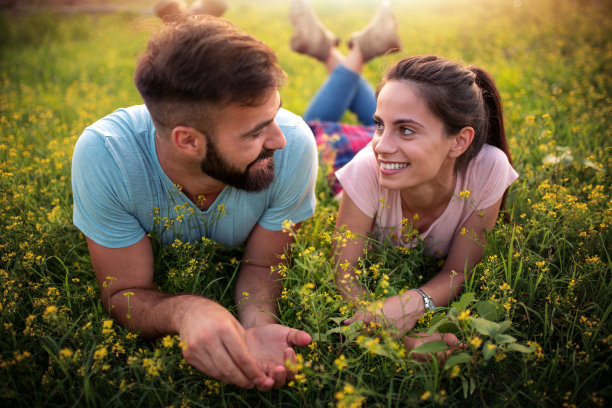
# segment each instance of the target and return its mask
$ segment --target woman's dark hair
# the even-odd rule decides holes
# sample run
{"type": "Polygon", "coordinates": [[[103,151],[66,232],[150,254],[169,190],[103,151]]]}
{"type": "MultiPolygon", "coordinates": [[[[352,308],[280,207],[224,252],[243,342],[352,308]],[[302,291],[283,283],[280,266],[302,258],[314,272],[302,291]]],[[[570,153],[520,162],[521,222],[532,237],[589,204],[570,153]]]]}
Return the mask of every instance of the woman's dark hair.
{"type": "Polygon", "coordinates": [[[379,92],[387,81],[409,82],[415,86],[419,95],[425,99],[429,109],[443,122],[447,135],[455,135],[464,127],[471,126],[474,130],[474,139],[466,151],[457,159],[455,167],[458,172],[465,171],[470,161],[478,154],[485,143],[498,147],[506,154],[512,165],[512,161],[505,133],[501,98],[492,77],[482,69],[473,66],[465,67],[458,63],[436,56],[415,56],[401,60],[387,72],[378,88],[379,92]]]}
{"type": "Polygon", "coordinates": [[[152,36],[136,67],[135,83],[157,127],[171,129],[179,124],[209,131],[213,128],[214,116],[210,110],[222,108],[230,104],[237,104],[245,106],[257,106],[264,102],[266,91],[280,86],[285,78],[285,74],[278,64],[276,54],[266,45],[227,20],[206,15],[178,17],[167,23],[164,28],[152,36]]]}

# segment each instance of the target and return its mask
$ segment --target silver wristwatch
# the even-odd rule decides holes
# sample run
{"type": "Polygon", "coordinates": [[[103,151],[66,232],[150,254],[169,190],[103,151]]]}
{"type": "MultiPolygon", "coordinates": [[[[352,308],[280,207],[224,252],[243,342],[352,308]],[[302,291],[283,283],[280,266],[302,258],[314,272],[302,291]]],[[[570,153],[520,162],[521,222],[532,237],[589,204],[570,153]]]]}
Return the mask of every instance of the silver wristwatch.
{"type": "Polygon", "coordinates": [[[415,289],[422,297],[424,302],[424,306],[427,312],[428,311],[433,312],[434,308],[435,310],[435,305],[432,298],[419,288],[415,288],[415,289]]]}

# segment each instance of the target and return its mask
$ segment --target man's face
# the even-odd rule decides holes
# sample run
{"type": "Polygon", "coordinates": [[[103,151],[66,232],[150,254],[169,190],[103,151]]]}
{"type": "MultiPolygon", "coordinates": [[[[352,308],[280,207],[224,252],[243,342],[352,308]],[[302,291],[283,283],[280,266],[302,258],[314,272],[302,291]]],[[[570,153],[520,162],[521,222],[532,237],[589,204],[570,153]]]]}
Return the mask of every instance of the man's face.
{"type": "Polygon", "coordinates": [[[207,175],[233,187],[251,192],[259,191],[268,188],[274,178],[274,151],[285,147],[286,141],[274,119],[281,105],[280,95],[276,89],[269,91],[263,104],[256,107],[250,107],[231,105],[219,111],[216,119],[218,124],[214,136],[206,135],[206,154],[200,164],[201,170],[207,175]]]}

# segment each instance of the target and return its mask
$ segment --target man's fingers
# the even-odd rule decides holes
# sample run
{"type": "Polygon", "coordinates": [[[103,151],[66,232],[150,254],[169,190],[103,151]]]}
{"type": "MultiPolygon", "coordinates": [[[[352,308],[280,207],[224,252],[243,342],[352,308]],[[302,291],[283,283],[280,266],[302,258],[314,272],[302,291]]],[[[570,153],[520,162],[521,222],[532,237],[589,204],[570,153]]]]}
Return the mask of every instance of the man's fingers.
{"type": "Polygon", "coordinates": [[[258,367],[256,362],[249,352],[243,340],[239,336],[233,335],[223,336],[221,340],[225,349],[231,360],[226,363],[232,367],[232,373],[235,366],[248,380],[250,382],[256,385],[263,383],[266,376],[264,372],[258,367]]]}
{"type": "Polygon", "coordinates": [[[264,382],[263,380],[260,384],[256,385],[256,387],[259,391],[264,392],[270,391],[273,387],[275,383],[274,379],[269,377],[265,377],[264,382]]]}
{"type": "Polygon", "coordinates": [[[291,328],[290,328],[287,335],[287,344],[290,346],[301,346],[299,347],[305,346],[311,343],[312,339],[310,335],[303,331],[291,328]]]}
{"type": "Polygon", "coordinates": [[[297,363],[297,359],[295,351],[290,347],[287,347],[283,352],[283,360],[285,363],[285,367],[289,368],[288,369],[289,375],[291,380],[293,378],[293,374],[295,374],[290,368],[297,363]]]}
{"type": "Polygon", "coordinates": [[[255,382],[247,377],[240,368],[235,365],[232,358],[227,352],[222,343],[218,342],[216,346],[210,345],[207,347],[196,350],[193,348],[185,350],[184,355],[187,361],[196,368],[209,376],[231,384],[246,388],[252,388],[255,382]],[[213,356],[208,350],[216,350],[213,356]]]}
{"type": "Polygon", "coordinates": [[[285,383],[286,382],[287,370],[285,367],[281,366],[276,366],[270,374],[270,375],[274,380],[274,388],[278,389],[282,387],[285,383]]]}

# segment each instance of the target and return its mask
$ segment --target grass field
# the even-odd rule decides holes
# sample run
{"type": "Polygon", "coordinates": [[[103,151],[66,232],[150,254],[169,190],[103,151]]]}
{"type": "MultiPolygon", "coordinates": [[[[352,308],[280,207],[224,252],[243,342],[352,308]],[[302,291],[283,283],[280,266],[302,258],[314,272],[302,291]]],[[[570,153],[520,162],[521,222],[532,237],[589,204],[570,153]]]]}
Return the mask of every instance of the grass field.
{"type": "MultiPolygon", "coordinates": [[[[210,379],[184,363],[176,336],[145,343],[110,320],[103,309],[83,236],[73,227],[70,164],[73,147],[83,128],[116,108],[142,103],[132,83],[134,64],[157,20],[132,10],[147,8],[148,2],[136,0],[131,9],[111,14],[0,13],[0,395],[0,407],[100,406],[192,407],[215,406],[401,407],[414,406],[603,407],[612,404],[611,367],[612,360],[611,189],[612,2],[608,0],[455,0],[396,0],[394,4],[405,50],[370,62],[364,76],[375,85],[388,65],[403,55],[436,54],[483,67],[495,76],[504,101],[508,136],[520,180],[511,187],[507,208],[512,222],[498,224],[461,300],[419,321],[420,329],[453,330],[468,347],[444,363],[413,361],[400,344],[381,332],[370,338],[353,325],[343,330],[339,322],[351,312],[334,290],[330,257],[336,204],[331,198],[322,177],[318,184],[318,212],[297,234],[293,264],[282,271],[285,289],[279,303],[281,323],[313,333],[314,343],[298,350],[300,375],[283,389],[265,393],[241,389],[210,379]]],[[[281,93],[285,107],[300,114],[326,75],[322,66],[289,50],[288,1],[227,0],[231,7],[225,16],[274,47],[289,78],[281,93]]],[[[169,292],[194,291],[216,299],[234,311],[231,290],[239,266],[240,252],[222,252],[211,243],[180,243],[156,249],[156,283],[169,292]]],[[[419,284],[440,266],[420,251],[383,246],[369,251],[363,264],[363,280],[377,297],[388,296],[419,284]]],[[[376,9],[376,1],[312,1],[324,24],[343,38],[366,24],[376,9]]]]}

